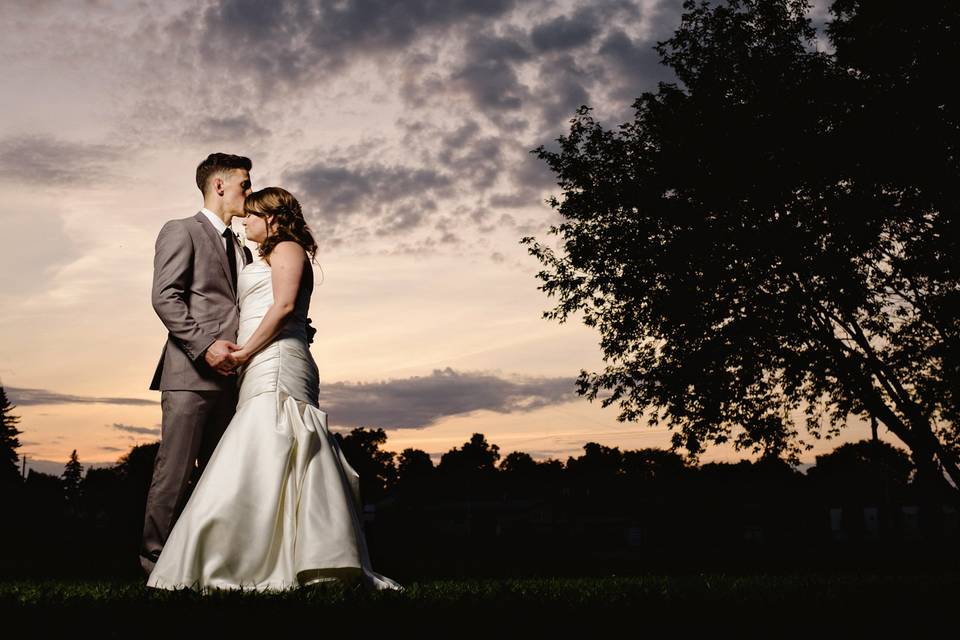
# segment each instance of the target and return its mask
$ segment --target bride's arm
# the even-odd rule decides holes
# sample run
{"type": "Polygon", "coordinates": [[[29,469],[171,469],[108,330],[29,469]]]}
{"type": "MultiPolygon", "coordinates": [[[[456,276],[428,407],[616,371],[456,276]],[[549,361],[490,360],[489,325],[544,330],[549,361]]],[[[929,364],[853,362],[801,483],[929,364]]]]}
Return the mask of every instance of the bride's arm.
{"type": "Polygon", "coordinates": [[[288,317],[293,312],[306,258],[305,250],[295,241],[283,241],[276,245],[270,255],[270,264],[272,271],[272,283],[274,302],[269,308],[255,331],[240,349],[232,352],[230,356],[240,365],[244,364],[257,352],[272,341],[280,331],[288,317]]]}

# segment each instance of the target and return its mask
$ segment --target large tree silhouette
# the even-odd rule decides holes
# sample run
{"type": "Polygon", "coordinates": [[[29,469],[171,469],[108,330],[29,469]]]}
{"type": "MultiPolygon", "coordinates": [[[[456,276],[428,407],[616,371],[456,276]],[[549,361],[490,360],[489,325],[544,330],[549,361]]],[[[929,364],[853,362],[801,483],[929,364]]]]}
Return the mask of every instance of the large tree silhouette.
{"type": "Polygon", "coordinates": [[[496,464],[500,457],[498,445],[488,443],[483,433],[473,433],[470,440],[460,448],[454,447],[442,455],[437,468],[437,476],[444,485],[443,489],[464,496],[474,497],[491,495],[496,490],[497,468],[496,464]]]}
{"type": "Polygon", "coordinates": [[[816,456],[816,465],[807,471],[807,475],[815,487],[825,494],[839,500],[888,501],[894,498],[901,499],[910,482],[913,465],[908,455],[900,449],[879,440],[862,440],[857,442],[843,444],[831,452],[816,456]]]}
{"type": "Polygon", "coordinates": [[[474,433],[469,441],[463,444],[461,448],[454,447],[442,456],[438,468],[442,470],[455,470],[479,473],[492,473],[496,471],[496,464],[500,457],[498,445],[488,443],[484,435],[480,433],[474,433]]]}
{"type": "Polygon", "coordinates": [[[398,455],[397,466],[397,485],[401,493],[408,498],[425,496],[435,476],[435,469],[432,460],[427,452],[419,449],[406,448],[398,455]]]}
{"type": "Polygon", "coordinates": [[[72,452],[61,476],[66,504],[67,513],[73,515],[78,515],[81,511],[80,501],[82,497],[83,465],[79,461],[76,448],[72,452]]]}
{"type": "Polygon", "coordinates": [[[388,437],[382,428],[373,429],[355,428],[346,436],[336,433],[335,435],[346,458],[351,466],[360,476],[361,494],[365,503],[373,503],[382,499],[388,490],[393,487],[397,480],[397,471],[394,461],[395,453],[381,449],[388,437]]]}
{"type": "Polygon", "coordinates": [[[517,476],[530,475],[534,473],[538,463],[527,453],[519,451],[514,451],[503,458],[498,465],[499,470],[509,474],[514,474],[517,476]]]}
{"type": "Polygon", "coordinates": [[[585,324],[599,328],[607,369],[599,373],[579,372],[577,391],[593,400],[601,389],[613,389],[603,406],[620,401],[619,421],[638,420],[648,409],[650,425],[669,422],[674,450],[684,449],[694,462],[708,445],[732,441],[735,447],[799,462],[799,453],[813,446],[802,437],[790,412],[803,408],[807,430],[814,438],[836,435],[851,415],[877,419],[907,446],[927,488],[949,489],[944,470],[959,487],[957,391],[960,386],[960,322],[951,310],[960,296],[960,254],[957,250],[958,103],[946,87],[957,60],[960,5],[944,2],[921,3],[908,11],[891,2],[835,2],[830,33],[836,53],[817,52],[803,0],[732,0],[718,7],[686,1],[680,29],[655,48],[681,83],[662,83],[633,102],[635,120],[608,131],[581,105],[557,151],[533,149],[556,172],[563,196],[548,201],[566,220],[549,231],[562,239],[563,256],[527,236],[520,241],[549,269],[539,272],[543,291],[561,301],[543,317],[565,321],[570,313],[582,310],[585,324]]]}
{"type": "Polygon", "coordinates": [[[3,386],[0,384],[0,488],[16,485],[21,482],[21,476],[18,466],[18,455],[16,450],[21,446],[17,436],[23,432],[16,427],[21,418],[12,413],[16,406],[10,402],[3,386]]]}

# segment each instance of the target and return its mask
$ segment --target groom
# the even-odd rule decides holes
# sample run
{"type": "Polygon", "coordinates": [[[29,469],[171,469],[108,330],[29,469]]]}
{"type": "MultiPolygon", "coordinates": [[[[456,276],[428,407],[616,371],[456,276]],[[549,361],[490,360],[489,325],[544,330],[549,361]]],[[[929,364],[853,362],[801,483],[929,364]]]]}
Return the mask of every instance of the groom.
{"type": "Polygon", "coordinates": [[[201,162],[196,171],[197,186],[203,194],[204,207],[191,217],[167,221],[156,239],[151,303],[169,333],[149,389],[161,391],[162,430],[146,504],[142,544],[139,558],[142,569],[149,575],[186,500],[195,464],[201,474],[237,407],[237,387],[230,352],[239,348],[235,343],[239,327],[236,274],[253,259],[250,250],[240,245],[230,226],[232,217],[244,215],[244,198],[252,192],[250,175],[251,161],[243,156],[214,153],[201,162]]]}

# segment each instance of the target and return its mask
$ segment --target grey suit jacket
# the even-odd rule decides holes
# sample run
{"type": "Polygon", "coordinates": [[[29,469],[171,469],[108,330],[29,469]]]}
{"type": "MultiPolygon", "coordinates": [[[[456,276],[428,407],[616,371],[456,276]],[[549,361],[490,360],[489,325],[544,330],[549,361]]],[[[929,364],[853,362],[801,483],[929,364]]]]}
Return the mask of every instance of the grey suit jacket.
{"type": "MultiPolygon", "coordinates": [[[[156,240],[151,304],[169,333],[150,386],[152,390],[225,390],[236,384],[236,377],[219,375],[206,362],[204,355],[206,349],[217,339],[236,341],[239,327],[239,311],[236,292],[231,281],[229,268],[221,237],[203,213],[198,211],[196,215],[187,218],[171,220],[164,224],[156,240]]],[[[238,270],[253,259],[250,249],[243,247],[244,265],[238,265],[238,270]]]]}

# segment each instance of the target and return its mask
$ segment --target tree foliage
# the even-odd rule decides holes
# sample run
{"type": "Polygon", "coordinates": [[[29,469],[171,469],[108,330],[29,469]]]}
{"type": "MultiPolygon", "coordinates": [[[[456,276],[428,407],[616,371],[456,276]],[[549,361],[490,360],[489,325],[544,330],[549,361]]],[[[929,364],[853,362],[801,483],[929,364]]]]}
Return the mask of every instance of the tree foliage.
{"type": "Polygon", "coordinates": [[[868,495],[887,499],[898,498],[904,495],[910,482],[914,467],[908,453],[880,440],[862,440],[857,442],[845,443],[830,452],[816,456],[816,464],[806,474],[823,494],[844,498],[851,496],[857,498],[868,495]]]}
{"type": "Polygon", "coordinates": [[[381,499],[397,480],[396,467],[394,463],[395,453],[381,449],[388,437],[382,428],[373,429],[353,428],[347,436],[335,435],[342,450],[350,465],[360,476],[361,493],[365,502],[374,503],[381,499]]]}
{"type": "Polygon", "coordinates": [[[438,477],[443,486],[443,492],[453,495],[467,495],[472,497],[491,496],[497,489],[498,471],[497,462],[500,458],[499,445],[488,443],[483,433],[474,433],[469,441],[458,447],[454,447],[442,455],[437,468],[438,477]]]}
{"type": "Polygon", "coordinates": [[[425,451],[408,447],[402,450],[397,459],[397,485],[401,493],[406,497],[416,496],[420,497],[425,496],[432,485],[435,477],[435,467],[430,455],[425,451]]]}
{"type": "Polygon", "coordinates": [[[607,368],[600,373],[579,372],[577,391],[593,400],[602,389],[612,390],[601,406],[620,401],[620,421],[646,419],[654,427],[665,419],[674,432],[671,444],[695,462],[706,446],[732,441],[735,447],[797,463],[801,452],[812,448],[792,416],[803,409],[807,433],[815,439],[837,435],[849,416],[875,417],[909,447],[919,473],[933,487],[945,488],[944,470],[959,487],[957,403],[960,323],[953,312],[960,295],[960,255],[957,251],[958,103],[948,90],[947,74],[957,62],[960,5],[941,2],[921,3],[908,12],[892,2],[836,1],[828,33],[836,52],[818,52],[804,0],[731,0],[718,7],[686,0],[680,28],[656,50],[678,79],[634,100],[635,120],[607,130],[581,105],[557,151],[533,149],[554,171],[563,196],[547,200],[565,220],[549,229],[562,240],[562,255],[528,236],[521,240],[548,269],[539,272],[540,289],[560,302],[543,317],[563,321],[579,310],[586,325],[598,328],[607,368]]]}
{"type": "Polygon", "coordinates": [[[424,451],[417,449],[405,448],[398,457],[397,469],[400,482],[416,478],[429,478],[433,476],[434,465],[429,455],[424,451]]]}
{"type": "Polygon", "coordinates": [[[469,441],[459,448],[454,447],[442,456],[438,467],[441,471],[457,473],[492,473],[496,471],[496,464],[500,457],[498,445],[488,443],[484,435],[480,433],[474,433],[469,441]]]}
{"type": "Polygon", "coordinates": [[[21,445],[17,436],[23,432],[15,426],[20,422],[20,417],[12,414],[16,406],[10,402],[3,386],[0,384],[0,485],[5,486],[12,484],[19,484],[21,476],[18,466],[19,457],[16,451],[21,445]]]}
{"type": "Polygon", "coordinates": [[[68,508],[75,512],[79,511],[79,503],[82,497],[83,475],[83,466],[78,459],[77,450],[73,449],[68,461],[65,465],[61,478],[64,494],[68,508]]]}
{"type": "Polygon", "coordinates": [[[503,458],[498,465],[499,470],[506,473],[521,475],[534,473],[538,463],[527,453],[520,451],[514,451],[503,458]]]}

